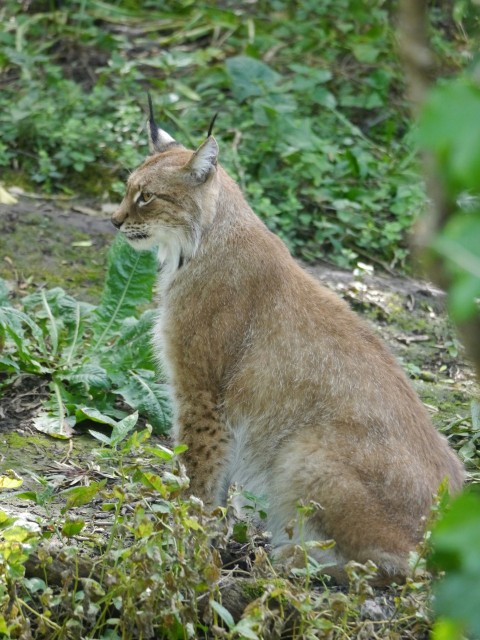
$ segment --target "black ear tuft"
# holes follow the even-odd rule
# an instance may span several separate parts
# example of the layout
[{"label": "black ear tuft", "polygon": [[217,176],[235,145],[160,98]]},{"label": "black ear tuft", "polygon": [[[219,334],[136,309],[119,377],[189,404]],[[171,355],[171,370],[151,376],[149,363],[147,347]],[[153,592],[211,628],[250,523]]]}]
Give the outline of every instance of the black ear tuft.
[{"label": "black ear tuft", "polygon": [[154,118],[152,101],[150,93],[147,93],[148,99],[149,113],[149,117],[148,121],[150,137],[151,144],[155,147],[159,144],[159,133],[157,125]]},{"label": "black ear tuft", "polygon": [[219,113],[220,112],[216,112],[211,121],[208,130],[207,137],[209,137],[211,136],[214,124]]},{"label": "black ear tuft", "polygon": [[171,135],[157,126],[153,112],[153,105],[151,97],[147,92],[149,109],[148,126],[149,149],[152,154],[160,153],[166,150],[169,146],[178,144]]}]

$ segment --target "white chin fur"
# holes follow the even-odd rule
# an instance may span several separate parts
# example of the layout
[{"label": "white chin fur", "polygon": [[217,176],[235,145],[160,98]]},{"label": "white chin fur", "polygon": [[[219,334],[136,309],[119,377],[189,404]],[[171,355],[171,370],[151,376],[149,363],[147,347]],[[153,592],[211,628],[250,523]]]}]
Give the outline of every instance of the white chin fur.
[{"label": "white chin fur", "polygon": [[157,243],[154,238],[150,237],[146,238],[141,238],[137,239],[133,238],[129,238],[128,236],[125,236],[126,239],[131,246],[136,250],[149,250],[153,248]]},{"label": "white chin fur", "polygon": [[140,238],[136,239],[125,236],[130,245],[137,250],[149,250],[154,247],[158,247],[158,261],[167,270],[171,269],[172,273],[177,270],[181,256],[188,259],[194,255],[198,245],[199,237],[192,239],[187,236],[181,228],[167,228],[159,226],[150,230],[150,234],[148,238]]}]

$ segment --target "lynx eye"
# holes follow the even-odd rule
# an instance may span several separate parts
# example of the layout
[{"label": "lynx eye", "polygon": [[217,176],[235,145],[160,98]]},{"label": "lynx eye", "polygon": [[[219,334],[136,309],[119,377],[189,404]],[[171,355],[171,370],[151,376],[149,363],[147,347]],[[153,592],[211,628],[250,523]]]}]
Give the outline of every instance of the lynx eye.
[{"label": "lynx eye", "polygon": [[141,206],[142,205],[146,204],[151,201],[154,197],[154,194],[151,193],[146,191],[141,191],[143,192],[140,192],[137,198],[136,203]]}]

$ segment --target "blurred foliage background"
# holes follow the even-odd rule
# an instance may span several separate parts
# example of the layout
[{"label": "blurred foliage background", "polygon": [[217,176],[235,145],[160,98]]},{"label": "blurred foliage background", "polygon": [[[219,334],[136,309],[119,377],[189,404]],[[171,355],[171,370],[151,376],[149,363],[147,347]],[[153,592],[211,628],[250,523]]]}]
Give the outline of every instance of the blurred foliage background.
[{"label": "blurred foliage background", "polygon": [[[240,183],[255,211],[284,239],[295,254],[309,260],[322,258],[349,268],[361,260],[395,269],[405,268],[408,251],[407,232],[426,201],[416,165],[412,129],[404,93],[404,81],[397,54],[394,27],[396,2],[347,0],[257,0],[210,2],[117,0],[109,3],[98,0],[4,0],[0,9],[0,175],[3,182],[50,193],[65,192],[118,200],[123,192],[124,178],[146,155],[146,91],[153,93],[159,123],[185,145],[196,146],[202,141],[213,113],[220,111],[215,133],[220,143],[222,162]],[[469,62],[475,18],[469,2],[432,1],[432,42],[445,76],[457,72]]]}]

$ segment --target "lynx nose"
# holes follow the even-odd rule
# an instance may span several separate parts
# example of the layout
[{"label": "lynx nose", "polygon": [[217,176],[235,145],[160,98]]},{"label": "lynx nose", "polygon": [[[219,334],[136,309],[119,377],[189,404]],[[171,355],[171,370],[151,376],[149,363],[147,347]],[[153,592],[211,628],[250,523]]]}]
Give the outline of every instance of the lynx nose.
[{"label": "lynx nose", "polygon": [[112,214],[111,219],[112,224],[118,229],[121,227],[127,216],[127,213],[124,207],[123,202],[118,209]]}]

